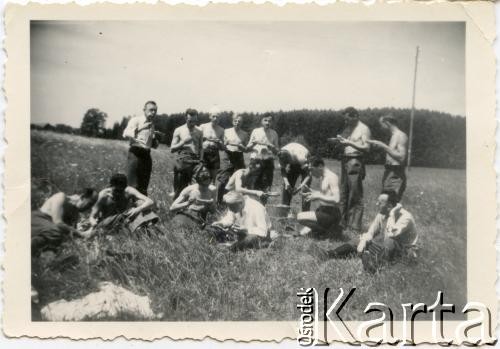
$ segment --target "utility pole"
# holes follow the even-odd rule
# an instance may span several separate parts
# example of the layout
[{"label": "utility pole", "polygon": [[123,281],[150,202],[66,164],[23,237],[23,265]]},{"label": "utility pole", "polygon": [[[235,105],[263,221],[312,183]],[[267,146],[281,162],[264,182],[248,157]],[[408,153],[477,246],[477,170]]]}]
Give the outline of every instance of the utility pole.
[{"label": "utility pole", "polygon": [[407,163],[408,171],[410,170],[411,164],[412,145],[413,141],[413,132],[414,116],[415,104],[416,86],[417,74],[418,60],[419,52],[420,50],[418,45],[416,48],[414,75],[413,86],[412,103],[410,119],[409,141],[408,150],[408,156]]}]

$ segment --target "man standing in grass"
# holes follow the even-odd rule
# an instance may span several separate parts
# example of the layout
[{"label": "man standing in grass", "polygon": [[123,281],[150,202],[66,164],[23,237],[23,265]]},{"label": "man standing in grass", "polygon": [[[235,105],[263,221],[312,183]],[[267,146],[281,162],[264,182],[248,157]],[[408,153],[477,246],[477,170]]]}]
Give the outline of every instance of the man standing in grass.
[{"label": "man standing in grass", "polygon": [[154,121],[157,111],[157,104],[153,101],[148,101],[144,106],[144,115],[135,117],[130,119],[123,133],[123,137],[130,141],[130,146],[128,155],[127,174],[129,185],[135,188],[144,195],[147,195],[147,191],[150,180],[152,168],[152,161],[149,149],[157,147],[158,143],[155,137],[155,132]]},{"label": "man standing in grass", "polygon": [[266,192],[270,191],[273,182],[274,168],[274,156],[279,152],[279,137],[275,130],[271,129],[272,118],[271,114],[264,114],[261,120],[261,127],[254,129],[250,137],[250,140],[248,145],[248,149],[256,152],[258,158],[261,163],[260,174],[257,179],[255,185],[256,189]]},{"label": "man standing in grass", "polygon": [[248,133],[244,131],[241,127],[243,120],[241,115],[233,114],[232,119],[233,127],[225,130],[224,133],[224,142],[225,150],[222,154],[221,161],[221,168],[217,175],[217,198],[218,204],[222,203],[223,196],[226,192],[225,187],[231,177],[237,170],[245,168],[244,154],[247,150],[246,144],[247,145],[249,138]]},{"label": "man standing in grass", "polygon": [[361,227],[364,207],[363,206],[363,181],[365,177],[365,161],[364,157],[371,147],[367,141],[371,138],[370,129],[364,123],[359,120],[359,113],[354,107],[349,107],[344,110],[343,114],[346,126],[342,134],[335,139],[344,147],[341,165],[341,194],[342,224],[345,228],[349,228],[357,232],[361,232]]},{"label": "man standing in grass", "polygon": [[390,131],[391,137],[389,145],[387,145],[380,141],[374,140],[368,140],[368,143],[383,150],[386,154],[385,169],[382,181],[382,191],[394,191],[398,202],[400,201],[405,190],[407,178],[406,177],[405,165],[407,154],[408,138],[406,134],[399,129],[396,118],[391,114],[383,116],[378,120],[383,129]]},{"label": "man standing in grass", "polygon": [[174,198],[178,197],[184,188],[191,184],[194,168],[201,161],[203,153],[202,144],[203,134],[196,126],[198,119],[198,112],[194,109],[188,109],[186,112],[186,123],[183,125],[175,129],[170,149],[172,153],[177,153],[175,166],[174,167],[174,179],[173,183],[174,189]]},{"label": "man standing in grass", "polygon": [[416,247],[418,236],[414,219],[411,213],[404,209],[401,205],[397,203],[397,194],[393,191],[383,192],[378,198],[377,203],[379,211],[366,233],[335,249],[327,252],[330,258],[346,258],[358,254],[362,259],[364,269],[369,272],[374,272],[380,268],[384,262],[394,260],[396,257],[407,256],[411,258],[416,258]]},{"label": "man standing in grass", "polygon": [[[290,206],[293,195],[303,189],[305,186],[310,185],[311,179],[309,172],[309,162],[310,152],[306,147],[298,143],[289,143],[279,150],[278,156],[283,183],[282,196],[282,204],[285,205]],[[310,202],[306,200],[302,196],[302,211],[309,211],[310,207]],[[301,179],[301,183],[297,189],[295,189],[295,184],[300,175]]]},{"label": "man standing in grass", "polygon": [[218,112],[214,110],[209,114],[210,122],[200,125],[200,130],[202,131],[203,139],[203,161],[208,171],[209,171],[212,184],[214,184],[217,173],[220,167],[220,159],[219,152],[223,147],[224,129],[218,125]]},{"label": "man standing in grass", "polygon": [[321,205],[314,211],[310,211],[302,212],[297,215],[297,219],[300,224],[305,226],[301,231],[301,235],[305,235],[312,232],[321,235],[337,235],[340,233],[339,226],[341,215],[338,205],[339,201],[339,194],[338,179],[337,175],[325,167],[323,159],[319,157],[315,157],[310,160],[310,169],[311,175],[321,181],[320,187],[320,191],[313,191],[309,190],[302,194],[307,202],[318,201]]}]

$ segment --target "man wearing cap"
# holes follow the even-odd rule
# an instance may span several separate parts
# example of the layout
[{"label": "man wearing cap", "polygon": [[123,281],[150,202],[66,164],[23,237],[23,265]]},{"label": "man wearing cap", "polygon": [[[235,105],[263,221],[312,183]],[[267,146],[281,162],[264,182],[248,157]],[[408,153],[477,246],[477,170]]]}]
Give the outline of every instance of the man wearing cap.
[{"label": "man wearing cap", "polygon": [[272,118],[272,114],[264,114],[261,120],[261,127],[253,130],[251,134],[248,149],[256,152],[257,156],[261,163],[260,174],[257,179],[255,185],[257,189],[267,192],[271,189],[273,181],[274,169],[274,156],[278,153],[279,147],[279,137],[275,130],[271,129]]},{"label": "man wearing cap", "polygon": [[157,104],[153,101],[148,101],[144,106],[144,115],[131,118],[128,123],[123,133],[123,138],[130,140],[130,145],[127,164],[128,169],[127,174],[129,185],[135,188],[144,195],[147,195],[147,191],[151,175],[152,167],[152,161],[149,149],[157,147],[158,143],[155,137],[155,132],[154,121],[157,111]]},{"label": "man wearing cap", "polygon": [[394,191],[398,202],[400,201],[405,190],[407,178],[406,177],[405,165],[407,154],[408,137],[404,132],[399,129],[396,118],[392,114],[388,114],[379,118],[379,122],[383,130],[388,130],[391,134],[389,145],[377,140],[368,140],[368,143],[386,152],[385,169],[382,181],[382,191]]},{"label": "man wearing cap", "polygon": [[225,215],[218,221],[213,223],[213,226],[232,231],[236,234],[237,240],[231,247],[232,251],[244,250],[242,249],[258,247],[263,240],[269,239],[269,235],[271,227],[271,222],[267,214],[264,206],[258,201],[252,198],[233,191],[231,191],[224,195],[223,200],[228,209]]},{"label": "man wearing cap", "polygon": [[174,168],[174,179],[173,183],[174,189],[174,198],[178,197],[184,188],[191,184],[194,168],[200,161],[203,155],[202,140],[203,136],[201,131],[196,126],[198,119],[198,112],[194,109],[188,109],[186,112],[186,123],[183,125],[175,129],[170,147],[172,153],[177,153],[176,158],[176,162]]},{"label": "man wearing cap", "polygon": [[349,107],[344,110],[343,115],[346,126],[341,135],[337,136],[337,140],[344,148],[341,163],[341,187],[340,204],[342,212],[342,224],[345,228],[349,228],[357,232],[361,232],[361,227],[364,207],[363,206],[363,181],[365,177],[365,156],[371,147],[367,141],[371,138],[370,129],[364,123],[359,120],[359,113],[354,107]]},{"label": "man wearing cap", "polygon": [[210,122],[200,125],[200,130],[202,131],[203,139],[202,148],[203,146],[203,161],[208,171],[209,171],[212,183],[215,182],[216,175],[220,167],[220,159],[219,152],[223,147],[223,143],[224,129],[218,125],[218,110],[212,110],[209,116]]},{"label": "man wearing cap", "polygon": [[[311,180],[309,173],[309,162],[310,152],[306,147],[298,143],[293,142],[286,145],[278,152],[278,156],[283,183],[282,196],[282,204],[285,205],[290,206],[291,201],[293,194],[298,192],[306,186],[310,184]],[[309,211],[310,207],[310,202],[306,200],[302,196],[302,211]],[[301,183],[297,189],[295,189],[295,184],[300,175],[301,179]]]},{"label": "man wearing cap", "polygon": [[242,116],[235,114],[232,118],[233,127],[225,130],[224,133],[224,142],[225,150],[222,154],[221,159],[221,167],[217,175],[217,200],[220,205],[222,203],[223,195],[227,192],[225,188],[231,177],[237,170],[245,168],[244,154],[247,150],[246,144],[247,145],[249,138],[248,133],[241,129],[242,121]]}]

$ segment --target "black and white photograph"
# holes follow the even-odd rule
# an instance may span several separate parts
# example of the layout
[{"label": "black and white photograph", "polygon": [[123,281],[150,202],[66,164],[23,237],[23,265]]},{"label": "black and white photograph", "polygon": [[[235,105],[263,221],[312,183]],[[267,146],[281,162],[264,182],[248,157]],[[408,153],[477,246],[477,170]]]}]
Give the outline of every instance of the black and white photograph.
[{"label": "black and white photograph", "polygon": [[[31,292],[32,321],[294,321],[298,318],[297,291],[301,288],[356,290],[343,312],[343,320],[367,321],[366,304],[376,301],[389,305],[398,321],[403,319],[401,304],[411,301],[433,304],[440,290],[448,303],[463,305],[467,302],[467,237],[465,63],[465,22],[215,21],[30,21]],[[459,312],[448,317],[463,319]]]}]

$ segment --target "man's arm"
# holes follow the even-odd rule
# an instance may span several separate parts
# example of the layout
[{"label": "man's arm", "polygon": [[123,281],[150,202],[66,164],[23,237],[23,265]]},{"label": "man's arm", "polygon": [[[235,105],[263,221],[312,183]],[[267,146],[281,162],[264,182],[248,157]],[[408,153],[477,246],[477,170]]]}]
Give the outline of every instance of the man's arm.
[{"label": "man's arm", "polygon": [[327,204],[338,204],[340,198],[338,182],[338,178],[332,176],[329,180],[328,184],[331,194],[329,195],[324,194],[318,191],[314,191],[312,192],[308,195],[306,197],[310,201],[319,200]]},{"label": "man's arm", "polygon": [[128,139],[134,139],[136,136],[136,132],[138,125],[137,119],[135,117],[130,119],[123,133],[123,138]]},{"label": "man's arm", "polygon": [[101,212],[102,208],[102,203],[105,197],[104,193],[102,191],[99,195],[98,199],[92,208],[89,218],[89,222],[91,227],[91,229],[97,225],[98,223],[99,216]]},{"label": "man's arm", "polygon": [[256,133],[257,129],[254,129],[251,134],[250,137],[249,141],[247,145],[247,147],[248,151],[252,151],[256,144],[257,137]]},{"label": "man's arm", "polygon": [[407,148],[408,139],[405,134],[405,136],[398,140],[398,142],[395,149],[389,147],[389,146],[382,142],[375,140],[371,140],[368,142],[380,148],[385,152],[391,156],[391,157],[400,162],[404,162],[405,158],[406,160]]},{"label": "man's arm", "polygon": [[152,207],[154,204],[153,200],[145,195],[141,193],[136,189],[133,187],[128,186],[125,190],[127,194],[134,198],[136,202],[142,203],[138,206],[128,211],[126,215],[129,217],[133,217],[139,213],[144,211]]},{"label": "man's arm", "polygon": [[371,241],[376,234],[380,233],[380,229],[382,216],[381,214],[377,214],[375,218],[372,222],[368,230],[365,234],[360,235],[360,240],[357,247],[357,250],[360,254],[364,250],[368,241]]},{"label": "man's arm", "polygon": [[170,148],[172,153],[180,149],[186,142],[186,140],[181,140],[180,136],[180,132],[178,128],[174,130],[174,132]]},{"label": "man's arm", "polygon": [[264,193],[263,191],[255,190],[248,189],[243,187],[242,183],[242,179],[241,176],[237,176],[235,179],[235,191],[243,194],[250,195],[254,195],[260,198]]},{"label": "man's arm", "polygon": [[66,199],[66,195],[64,193],[60,192],[52,196],[50,204],[51,208],[51,216],[52,220],[55,224],[64,223],[63,221],[64,207],[64,203]]},{"label": "man's arm", "polygon": [[170,211],[173,212],[178,211],[187,207],[192,203],[188,200],[190,191],[192,189],[189,187],[185,187],[182,191],[175,201],[174,201],[170,207]]}]

